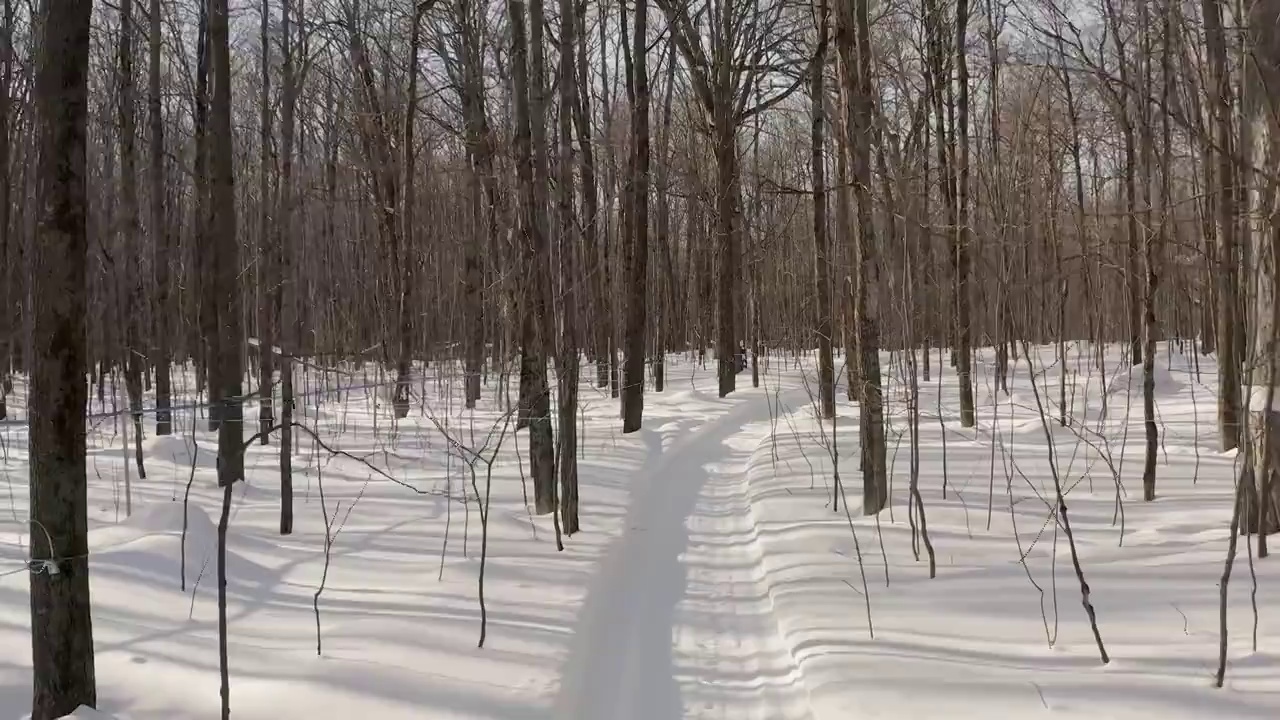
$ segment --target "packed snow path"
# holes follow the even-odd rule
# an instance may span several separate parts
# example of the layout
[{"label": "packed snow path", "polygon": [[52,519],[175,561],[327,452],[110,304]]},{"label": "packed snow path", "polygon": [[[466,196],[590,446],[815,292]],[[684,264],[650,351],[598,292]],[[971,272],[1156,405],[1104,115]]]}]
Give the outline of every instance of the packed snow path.
[{"label": "packed snow path", "polygon": [[653,718],[731,718],[747,720],[800,720],[812,717],[793,657],[782,641],[764,575],[761,550],[747,494],[746,473],[751,454],[768,436],[742,429],[769,417],[769,403],[761,393],[725,401],[728,411],[713,420],[686,420],[643,431],[653,459],[633,482],[633,498],[623,531],[590,588],[563,677],[555,715],[566,720]]}]

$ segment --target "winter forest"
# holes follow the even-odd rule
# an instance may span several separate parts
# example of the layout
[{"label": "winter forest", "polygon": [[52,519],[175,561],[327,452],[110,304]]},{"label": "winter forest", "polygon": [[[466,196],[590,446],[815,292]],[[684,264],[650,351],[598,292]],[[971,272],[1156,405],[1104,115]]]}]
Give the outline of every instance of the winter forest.
[{"label": "winter forest", "polygon": [[1280,0],[0,0],[0,719],[647,719],[1068,718],[1273,720],[1280,716],[1280,575],[1268,559],[1280,508]]}]

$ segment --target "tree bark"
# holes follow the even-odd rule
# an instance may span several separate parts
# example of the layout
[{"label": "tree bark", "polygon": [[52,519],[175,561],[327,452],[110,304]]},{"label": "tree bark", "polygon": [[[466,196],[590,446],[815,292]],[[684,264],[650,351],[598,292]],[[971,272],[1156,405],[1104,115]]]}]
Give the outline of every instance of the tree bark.
[{"label": "tree bark", "polygon": [[274,425],[273,380],[275,365],[273,352],[277,339],[275,327],[277,300],[281,280],[278,267],[278,249],[273,246],[273,240],[279,240],[271,231],[271,207],[273,196],[270,185],[273,137],[272,121],[273,115],[270,105],[271,72],[270,67],[269,0],[262,0],[260,8],[260,57],[261,85],[259,99],[259,173],[258,182],[259,204],[258,210],[259,284],[257,311],[258,337],[259,387],[258,391],[260,444],[267,446],[271,429]]},{"label": "tree bark", "polygon": [[14,96],[13,70],[14,64],[13,33],[16,13],[13,0],[4,0],[3,24],[0,28],[0,421],[8,417],[6,398],[12,390],[11,373],[16,344],[14,340],[18,304],[16,295],[18,254],[17,244],[13,238],[11,216],[12,185],[11,172],[13,145],[10,135],[13,122]]},{"label": "tree bark", "polygon": [[562,322],[558,354],[559,408],[560,437],[558,459],[560,487],[560,512],[562,528],[567,536],[579,531],[578,502],[577,430],[579,369],[578,294],[579,274],[576,267],[579,246],[574,204],[574,185],[573,118],[576,105],[577,80],[575,66],[577,19],[572,0],[559,0],[560,29],[559,48],[559,101],[558,124],[559,162],[558,193],[560,283],[562,290]]},{"label": "tree bark", "polygon": [[627,304],[622,396],[623,434],[638,431],[642,425],[645,372],[647,324],[648,259],[649,251],[648,233],[649,227],[648,207],[650,148],[649,125],[650,97],[647,61],[647,0],[635,0],[635,23],[630,77],[632,100],[631,116],[632,138],[629,162],[629,216],[627,225],[631,237],[627,238]]},{"label": "tree bark", "polygon": [[164,124],[161,93],[161,73],[162,25],[160,0],[149,0],[148,118],[149,132],[150,230],[155,256],[156,308],[154,324],[156,334],[154,364],[155,372],[156,435],[161,436],[172,434],[171,386],[171,368],[173,355],[171,334],[173,330],[171,291],[171,243],[166,207],[165,158]]},{"label": "tree bark", "polygon": [[953,148],[952,155],[956,160],[957,180],[955,241],[953,247],[956,343],[954,348],[958,378],[962,427],[973,427],[976,421],[975,414],[972,373],[971,322],[969,281],[970,277],[970,246],[972,242],[969,201],[970,159],[968,131],[969,97],[969,77],[967,57],[967,25],[969,17],[968,0],[958,0],[956,12],[956,34],[955,57],[959,95],[956,116],[958,128],[952,135]]},{"label": "tree bark", "polygon": [[241,291],[238,280],[241,269],[239,240],[237,234],[235,192],[233,164],[234,143],[231,119],[231,78],[227,0],[210,0],[209,31],[211,70],[211,98],[209,120],[210,218],[209,243],[212,247],[212,294],[216,299],[217,335],[212,339],[214,361],[211,365],[211,384],[220,390],[214,402],[220,406],[218,444],[218,478],[220,486],[227,486],[243,478],[242,346],[243,326]]},{"label": "tree bark", "polygon": [[[495,206],[498,202],[493,157],[493,141],[485,105],[482,47],[478,29],[472,19],[474,11],[471,0],[462,0],[457,3],[459,41],[458,46],[461,77],[457,78],[463,111],[470,169],[474,224],[490,243],[496,240],[497,231]],[[485,245],[478,237],[474,242],[468,243],[464,251],[463,292],[464,325],[466,334],[464,362],[465,385],[464,402],[468,409],[474,408],[480,396],[482,367],[484,360],[485,323],[481,253]]]},{"label": "tree bark", "polygon": [[292,24],[293,0],[281,0],[281,141],[280,176],[277,191],[278,218],[273,245],[278,284],[273,299],[276,317],[279,321],[278,336],[280,345],[279,370],[281,378],[280,459],[280,486],[281,492],[280,531],[283,536],[292,533],[294,515],[292,473],[294,399],[294,359],[299,350],[297,319],[297,300],[298,292],[294,235],[293,163],[298,80],[295,68]]},{"label": "tree bark", "polygon": [[1239,258],[1236,240],[1237,214],[1237,191],[1232,103],[1232,84],[1227,62],[1226,37],[1223,25],[1221,0],[1201,0],[1208,68],[1207,87],[1213,122],[1214,162],[1213,186],[1206,190],[1212,194],[1217,243],[1214,276],[1218,295],[1216,324],[1219,376],[1218,401],[1218,420],[1221,448],[1225,451],[1238,447],[1240,441],[1242,360],[1237,353],[1238,314],[1239,300],[1237,273]]},{"label": "tree bark", "polygon": [[[552,513],[556,506],[555,462],[546,367],[546,348],[549,338],[546,327],[548,273],[545,203],[546,186],[537,187],[538,180],[545,177],[545,131],[533,131],[545,118],[540,111],[541,91],[530,91],[541,84],[536,78],[542,69],[541,32],[542,15],[540,0],[530,3],[528,22],[535,30],[526,34],[526,6],[522,0],[507,0],[512,38],[512,67],[515,96],[517,172],[521,197],[521,231],[524,261],[532,280],[526,286],[522,314],[523,318],[521,372],[522,393],[527,392],[529,412],[530,460],[535,492],[535,509],[540,514]],[[539,151],[543,154],[543,162],[538,162]]]},{"label": "tree bark", "polygon": [[34,89],[35,112],[39,151],[36,183],[37,216],[32,275],[40,280],[35,294],[29,419],[31,559],[44,564],[30,574],[33,686],[32,720],[52,720],[70,713],[81,705],[95,706],[96,696],[88,556],[85,408],[87,400],[86,295],[87,238],[86,215],[86,138],[88,63],[92,3],[88,0],[44,0],[38,21],[41,31]]},{"label": "tree bark", "polygon": [[854,0],[844,10],[837,33],[837,48],[841,56],[840,70],[849,102],[848,135],[857,226],[854,253],[853,323],[857,337],[859,394],[863,456],[863,508],[866,515],[876,514],[887,505],[888,494],[881,375],[879,361],[879,323],[877,298],[879,291],[879,260],[871,197],[872,77],[868,0]]},{"label": "tree bark", "polygon": [[826,0],[817,0],[818,45],[811,69],[811,88],[812,126],[811,131],[812,179],[814,203],[813,221],[815,294],[816,300],[816,329],[819,359],[819,399],[821,418],[828,419],[835,417],[835,385],[832,334],[833,330],[830,287],[829,241],[827,235],[827,194],[826,187],[824,108],[826,98],[825,75],[828,6]]},{"label": "tree bark", "polygon": [[124,256],[125,270],[122,280],[125,286],[120,289],[125,330],[125,376],[129,407],[134,427],[135,459],[140,479],[146,478],[142,448],[142,369],[147,359],[142,339],[141,268],[142,246],[140,240],[137,191],[136,115],[135,79],[133,70],[134,50],[133,0],[120,0],[121,29],[118,47],[120,147],[121,172],[122,236],[121,250]]}]

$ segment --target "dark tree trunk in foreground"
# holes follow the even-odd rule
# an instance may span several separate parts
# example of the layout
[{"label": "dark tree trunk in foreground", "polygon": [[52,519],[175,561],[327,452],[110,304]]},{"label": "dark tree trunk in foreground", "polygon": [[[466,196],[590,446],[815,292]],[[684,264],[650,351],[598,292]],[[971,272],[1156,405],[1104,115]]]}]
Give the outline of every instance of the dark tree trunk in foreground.
[{"label": "dark tree trunk in foreground", "polygon": [[226,548],[233,483],[243,479],[242,347],[243,328],[241,292],[238,283],[241,267],[237,233],[233,160],[234,144],[231,115],[231,79],[228,0],[210,0],[208,21],[211,76],[211,97],[209,123],[210,216],[208,242],[211,247],[212,289],[209,294],[215,301],[217,337],[211,338],[211,386],[218,389],[213,403],[220,405],[217,467],[219,485],[224,488],[222,510],[218,527],[217,569],[218,591],[219,656],[223,720],[230,718],[226,593]]},{"label": "dark tree trunk in foreground", "polygon": [[1280,412],[1275,409],[1280,406],[1280,353],[1275,351],[1280,334],[1280,216],[1275,211],[1280,205],[1280,183],[1271,180],[1280,166],[1280,101],[1274,89],[1280,78],[1280,1],[1262,0],[1249,6],[1247,46],[1250,50],[1245,64],[1242,94],[1242,133],[1255,139],[1255,144],[1242,139],[1241,149],[1251,156],[1255,186],[1250,194],[1253,229],[1248,277],[1253,283],[1249,297],[1253,304],[1249,327],[1258,356],[1251,369],[1248,424],[1253,444],[1251,478],[1246,477],[1243,527],[1247,533],[1258,533],[1258,558],[1269,555],[1267,535],[1280,531]]},{"label": "dark tree trunk in foreground", "polygon": [[233,160],[228,15],[227,0],[210,0],[209,23],[211,98],[209,120],[210,219],[208,243],[212,246],[211,263],[213,288],[210,295],[214,298],[217,334],[209,339],[213,349],[210,370],[211,386],[218,389],[213,403],[220,406],[218,445],[218,481],[223,487],[243,478],[242,375],[242,302],[239,284],[240,250],[237,233]]},{"label": "dark tree trunk in foreground", "polygon": [[632,107],[631,118],[633,136],[630,160],[629,221],[626,226],[632,236],[624,239],[626,246],[628,295],[627,299],[624,374],[621,396],[624,433],[637,432],[642,426],[646,350],[648,275],[648,204],[650,152],[649,121],[650,96],[647,67],[647,0],[636,0],[635,11],[634,46],[632,51],[631,74]]},{"label": "dark tree trunk in foreground", "polygon": [[849,101],[848,138],[857,221],[854,251],[853,325],[856,337],[862,446],[863,444],[864,512],[869,515],[877,513],[885,507],[888,497],[882,387],[879,360],[879,313],[877,300],[879,257],[876,233],[872,221],[871,175],[872,104],[871,59],[868,0],[855,0],[844,8],[837,34],[837,49],[840,54],[842,79]]},{"label": "dark tree trunk in foreground", "polygon": [[86,298],[87,233],[86,228],[86,151],[87,70],[92,3],[88,0],[44,0],[39,25],[42,29],[34,93],[39,152],[36,195],[38,211],[31,276],[39,279],[34,298],[33,357],[29,414],[31,558],[49,561],[29,577],[32,616],[33,720],[50,720],[69,714],[82,705],[96,705],[96,693],[88,563],[85,405],[87,401]]},{"label": "dark tree trunk in foreground", "polygon": [[14,74],[13,32],[16,14],[14,0],[5,0],[3,22],[0,28],[0,120],[0,421],[8,417],[6,397],[12,390],[11,369],[17,318],[16,285],[18,256],[17,243],[11,232],[11,207],[12,185],[10,174],[13,146],[10,129],[12,123]]}]

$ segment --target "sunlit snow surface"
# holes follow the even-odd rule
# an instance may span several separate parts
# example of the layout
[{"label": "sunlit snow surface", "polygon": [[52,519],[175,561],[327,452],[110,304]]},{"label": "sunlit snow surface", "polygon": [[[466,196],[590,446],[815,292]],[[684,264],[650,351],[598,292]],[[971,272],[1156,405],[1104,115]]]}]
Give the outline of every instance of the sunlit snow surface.
[{"label": "sunlit snow surface", "polygon": [[[394,426],[375,368],[344,368],[345,375],[300,379],[306,423],[329,445],[365,459],[403,484],[392,483],[359,461],[330,455],[299,434],[294,534],[279,536],[278,444],[248,449],[248,481],[235,489],[228,563],[232,717],[261,720],[490,718],[633,719],[1096,718],[1280,718],[1280,633],[1274,616],[1280,585],[1275,560],[1256,561],[1259,619],[1254,652],[1249,564],[1242,549],[1232,582],[1228,687],[1212,688],[1218,641],[1218,590],[1231,507],[1234,456],[1218,453],[1213,360],[1163,351],[1157,362],[1157,405],[1162,436],[1156,503],[1143,503],[1141,383],[1112,351],[1099,372],[1086,349],[1070,345],[1066,364],[1069,427],[1057,424],[1061,364],[1043,347],[1031,374],[1023,358],[1006,394],[995,392],[990,350],[976,364],[978,428],[961,429],[954,373],[933,355],[933,380],[921,382],[920,483],[938,575],[914,555],[908,507],[910,448],[901,360],[885,354],[893,506],[875,518],[862,517],[856,409],[839,391],[839,474],[846,490],[835,512],[829,422],[819,429],[808,397],[816,380],[813,358],[772,357],[756,389],[745,372],[731,398],[718,399],[714,373],[683,356],[668,359],[666,392],[645,394],[645,429],[622,436],[616,401],[584,381],[580,464],[583,530],[556,553],[552,519],[526,510],[520,477],[528,472],[526,432],[505,434],[494,471],[485,586],[489,625],[485,649],[478,649],[481,530],[474,490],[486,491],[485,467],[472,474],[442,432],[475,449],[495,447],[504,416],[493,377],[475,414],[460,407],[460,382],[433,364],[408,419]],[[132,474],[134,515],[125,518],[122,430],[112,419],[93,419],[89,455],[93,599],[99,706],[121,720],[181,720],[216,717],[219,702],[214,545],[220,495],[214,483],[215,439],[199,422],[192,453],[192,411],[182,411],[173,437],[144,439],[148,479]],[[4,425],[0,497],[0,720],[18,719],[30,712],[29,606],[25,571],[26,435],[22,425]],[[1065,536],[1050,517],[1053,494],[1046,430],[1053,441],[1071,523],[1111,664],[1102,666],[1084,614]],[[320,606],[323,654],[317,657],[313,600],[325,563],[320,485],[338,533]],[[185,593],[180,588],[182,497],[195,458],[188,522]],[[25,419],[24,383],[9,404]],[[250,406],[246,426],[256,431],[257,408]],[[870,635],[860,551],[874,632]]]}]

